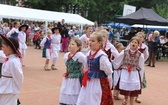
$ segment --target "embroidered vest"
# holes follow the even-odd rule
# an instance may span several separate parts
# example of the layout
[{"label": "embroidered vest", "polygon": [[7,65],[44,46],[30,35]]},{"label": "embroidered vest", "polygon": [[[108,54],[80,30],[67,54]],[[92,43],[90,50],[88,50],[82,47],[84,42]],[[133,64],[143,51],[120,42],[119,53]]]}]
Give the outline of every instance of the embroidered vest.
[{"label": "embroidered vest", "polygon": [[99,62],[100,58],[102,55],[99,56],[99,57],[92,59],[91,60],[88,56],[87,58],[88,68],[89,69],[88,76],[90,78],[106,78],[107,76],[104,71],[100,70],[100,63]]},{"label": "embroidered vest", "polygon": [[82,63],[79,63],[78,60],[75,61],[72,59],[68,60],[67,59],[66,65],[68,73],[68,78],[79,78],[83,76],[82,69]]},{"label": "embroidered vest", "polygon": [[141,70],[139,66],[138,67],[139,62],[139,58],[141,54],[142,53],[138,51],[135,56],[131,56],[131,54],[129,54],[129,50],[125,50],[124,53],[123,65],[121,67],[122,69],[126,69],[127,70],[130,65],[132,68],[132,70]]},{"label": "embroidered vest", "polygon": [[17,41],[18,39],[18,33],[17,32],[13,32],[15,33],[11,34],[11,37],[16,39]]},{"label": "embroidered vest", "polygon": [[45,50],[46,49],[50,49],[51,41],[52,40],[50,40],[47,38],[46,37],[47,40],[44,45]]},{"label": "embroidered vest", "polygon": [[111,49],[106,50],[108,51],[104,50],[104,51],[108,56],[109,61],[111,62],[112,59],[113,61],[113,56],[111,59],[112,51],[111,53]]},{"label": "embroidered vest", "polygon": [[146,48],[142,49],[144,48],[140,48],[138,49],[142,54]]}]

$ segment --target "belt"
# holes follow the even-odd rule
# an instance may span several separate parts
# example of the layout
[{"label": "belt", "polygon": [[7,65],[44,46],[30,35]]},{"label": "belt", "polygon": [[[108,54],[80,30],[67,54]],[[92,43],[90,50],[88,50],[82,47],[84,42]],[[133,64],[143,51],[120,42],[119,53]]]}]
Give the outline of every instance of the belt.
[{"label": "belt", "polygon": [[10,78],[14,78],[11,76],[0,75],[0,79],[1,77]]}]

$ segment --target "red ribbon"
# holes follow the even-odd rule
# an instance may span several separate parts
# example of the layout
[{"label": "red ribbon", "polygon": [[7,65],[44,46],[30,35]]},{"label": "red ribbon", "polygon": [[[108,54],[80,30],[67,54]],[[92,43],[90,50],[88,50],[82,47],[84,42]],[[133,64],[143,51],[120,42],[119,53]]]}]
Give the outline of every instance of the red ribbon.
[{"label": "red ribbon", "polygon": [[86,71],[83,76],[82,82],[82,86],[86,87],[87,83],[87,81],[90,81],[90,78],[86,75],[88,75],[88,71]]},{"label": "red ribbon", "polygon": [[131,72],[132,70],[132,66],[130,64],[128,67],[127,65],[128,72]]},{"label": "red ribbon", "polygon": [[10,58],[5,58],[5,62],[7,62],[9,59]]},{"label": "red ribbon", "polygon": [[94,58],[100,49],[100,48],[92,55],[90,50],[89,57],[90,59],[94,59]]}]

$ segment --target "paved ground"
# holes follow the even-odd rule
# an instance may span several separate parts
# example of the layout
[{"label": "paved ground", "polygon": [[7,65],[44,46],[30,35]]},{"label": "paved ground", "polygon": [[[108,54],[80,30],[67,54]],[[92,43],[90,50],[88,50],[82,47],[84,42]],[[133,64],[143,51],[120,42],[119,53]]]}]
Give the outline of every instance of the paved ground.
[{"label": "paved ground", "polygon": [[[60,56],[58,60],[57,66],[58,70],[54,71],[44,71],[43,67],[44,65],[45,59],[42,58],[41,55],[42,50],[37,50],[32,47],[29,47],[26,52],[27,55],[25,59],[25,67],[23,68],[25,79],[24,77],[24,81],[21,92],[19,96],[20,100],[22,104],[20,105],[59,105],[59,98],[60,88],[62,80],[62,75],[65,71],[65,66],[63,62],[63,57],[64,53],[60,53]],[[155,68],[147,67],[145,68],[146,72],[147,84],[147,88],[143,90],[143,94],[140,97],[143,103],[134,105],[168,105],[168,78],[167,79],[168,73],[168,62],[157,62]],[[115,105],[121,105],[121,100],[117,101],[115,99]],[[121,98],[123,98],[122,95]]]}]

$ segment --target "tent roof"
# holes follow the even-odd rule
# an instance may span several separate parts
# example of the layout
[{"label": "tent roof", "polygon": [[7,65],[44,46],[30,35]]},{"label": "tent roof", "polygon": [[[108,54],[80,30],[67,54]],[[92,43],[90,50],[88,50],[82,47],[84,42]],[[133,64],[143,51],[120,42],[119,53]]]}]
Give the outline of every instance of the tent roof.
[{"label": "tent roof", "polygon": [[44,10],[32,9],[20,7],[6,5],[0,4],[0,17],[4,18],[19,19],[25,20],[40,21],[60,21],[64,18],[66,23],[79,24],[83,25],[87,24],[89,25],[93,25],[94,23],[86,19],[79,15],[75,14],[66,13],[58,12],[48,11]]},{"label": "tent roof", "polygon": [[168,26],[168,20],[160,16],[151,9],[144,8],[140,8],[139,10],[133,13],[126,16],[120,17],[115,18],[115,19],[114,21],[128,24],[132,25],[134,24],[138,24],[151,25],[155,25]]}]

